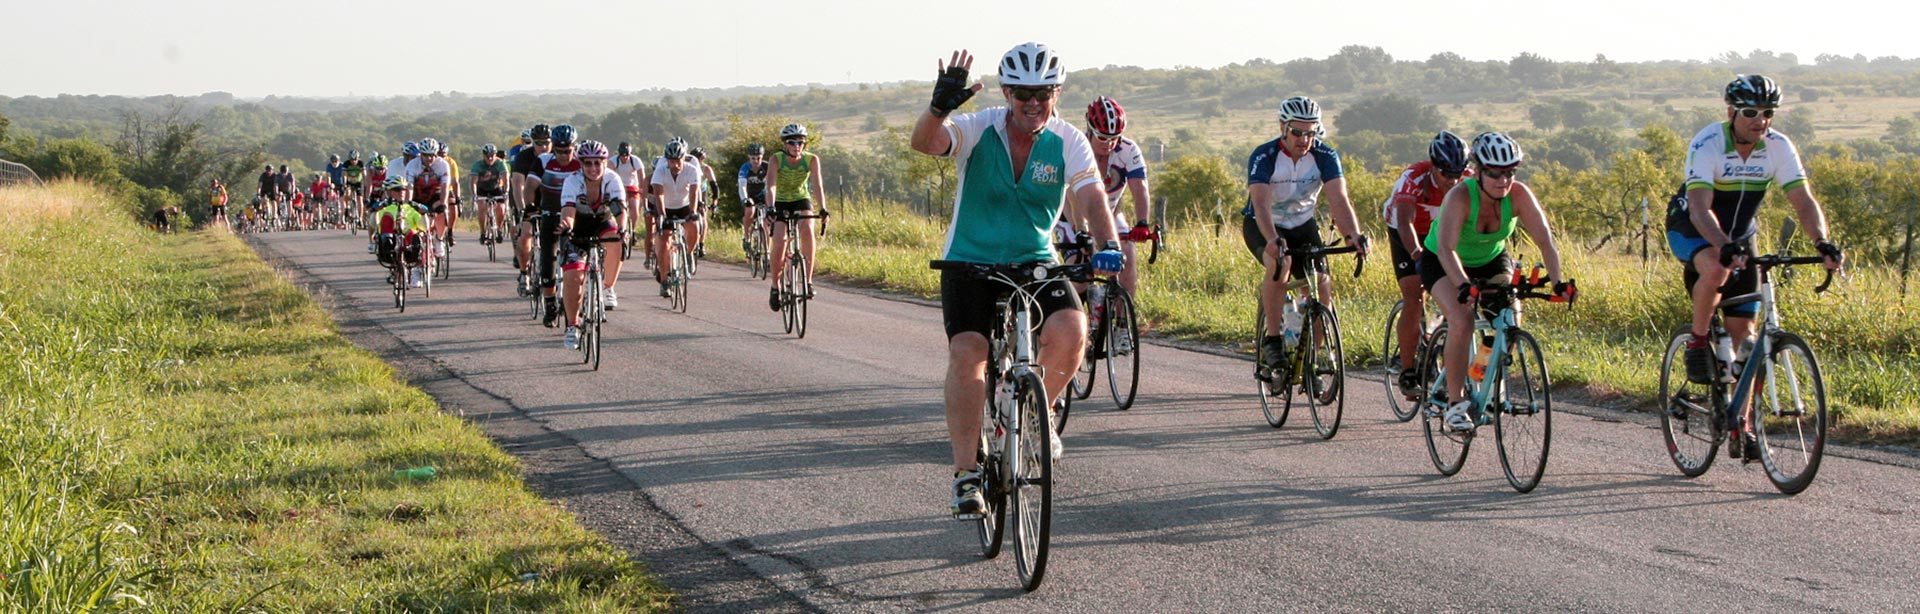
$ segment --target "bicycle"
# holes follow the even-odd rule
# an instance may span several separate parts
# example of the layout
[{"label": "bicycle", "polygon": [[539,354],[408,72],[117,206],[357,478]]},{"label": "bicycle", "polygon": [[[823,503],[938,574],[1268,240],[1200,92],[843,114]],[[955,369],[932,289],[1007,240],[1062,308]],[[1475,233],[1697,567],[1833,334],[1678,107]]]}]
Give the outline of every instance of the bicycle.
[{"label": "bicycle", "polygon": [[[1258,386],[1260,405],[1268,424],[1273,428],[1282,428],[1291,413],[1296,391],[1308,406],[1317,432],[1322,439],[1330,439],[1337,434],[1344,408],[1344,352],[1336,309],[1319,301],[1319,277],[1327,272],[1325,256],[1358,252],[1358,246],[1317,246],[1285,249],[1284,256],[1307,259],[1306,273],[1288,281],[1286,291],[1299,320],[1297,332],[1289,323],[1283,324],[1283,334],[1298,333],[1297,342],[1290,342],[1279,361],[1270,360],[1263,342],[1266,329],[1264,298],[1257,304],[1254,377]],[[1358,278],[1364,270],[1365,259],[1356,258],[1353,277]],[[1277,280],[1281,270],[1276,268],[1273,279]]]},{"label": "bicycle", "polygon": [[[1529,279],[1516,267],[1510,279],[1502,281],[1474,280],[1476,351],[1489,352],[1484,375],[1476,381],[1471,372],[1466,380],[1474,428],[1462,432],[1447,428],[1442,414],[1447,402],[1444,359],[1448,327],[1444,321],[1427,336],[1421,362],[1421,388],[1425,402],[1422,414],[1425,438],[1431,461],[1442,476],[1452,476],[1460,470],[1479,427],[1493,424],[1503,472],[1512,487],[1524,494],[1539,485],[1549,456],[1552,421],[1550,379],[1536,339],[1520,326],[1522,300],[1561,302],[1566,299],[1533,290],[1552,285],[1541,277],[1541,267],[1535,266]],[[1538,425],[1538,435],[1529,435],[1533,424]],[[1499,310],[1489,319],[1487,311],[1495,307]],[[1484,340],[1489,334],[1493,338],[1490,345]],[[1538,451],[1528,451],[1530,442]]]},{"label": "bicycle", "polygon": [[489,262],[497,262],[497,247],[499,243],[505,241],[501,227],[502,223],[500,216],[494,214],[498,205],[506,200],[504,196],[497,197],[479,197],[477,205],[484,214],[475,219],[483,218],[480,227],[480,241],[487,249],[487,257]]},{"label": "bicycle", "polygon": [[799,220],[810,219],[822,219],[822,224],[819,236],[825,237],[826,221],[830,213],[823,211],[818,214],[775,213],[772,220],[785,223],[786,233],[787,257],[782,279],[779,288],[779,297],[785,332],[797,334],[798,339],[806,336],[808,304],[814,295],[812,280],[807,277],[807,261],[800,242]]},{"label": "bicycle", "polygon": [[[532,290],[525,296],[529,302],[530,316],[537,321],[544,320],[547,298],[543,290],[544,279],[540,274],[539,264],[535,259],[542,257],[543,252],[540,245],[542,238],[540,231],[543,217],[558,218],[559,211],[534,210],[529,216],[527,222],[532,225],[533,247],[528,255],[529,262],[524,263]],[[555,263],[553,269],[557,273],[559,266],[558,262],[559,250],[555,249]]]},{"label": "bicycle", "polygon": [[[1685,477],[1703,475],[1712,464],[1718,447],[1726,442],[1730,455],[1747,463],[1760,460],[1771,483],[1783,494],[1799,494],[1811,484],[1822,462],[1827,422],[1827,407],[1823,379],[1817,360],[1805,339],[1782,328],[1771,271],[1776,267],[1823,264],[1824,257],[1773,254],[1749,259],[1747,266],[1757,268],[1760,289],[1753,293],[1721,299],[1720,308],[1759,302],[1761,317],[1750,351],[1736,353],[1716,311],[1712,323],[1709,342],[1729,355],[1715,357],[1716,382],[1696,385],[1685,377],[1684,348],[1692,333],[1683,325],[1670,342],[1661,369],[1661,408],[1662,430],[1669,457]],[[1821,294],[1832,284],[1833,270],[1826,270],[1826,279],[1813,290]],[[1757,445],[1758,460],[1743,450],[1749,442]],[[1756,416],[1755,403],[1764,403],[1765,411]],[[1728,441],[1738,433],[1739,443]]]},{"label": "bicycle", "polygon": [[[1105,362],[1109,390],[1119,410],[1129,410],[1136,399],[1138,385],[1140,332],[1134,295],[1121,285],[1117,276],[1101,276],[1089,281],[1081,295],[1089,317],[1086,349],[1081,366],[1070,383],[1055,426],[1063,432],[1074,400],[1090,398],[1101,361]],[[1066,255],[1069,263],[1089,262],[1092,252],[1090,239],[1082,236],[1080,242],[1056,245],[1056,250]],[[1147,264],[1155,263],[1163,244],[1163,229],[1155,224]]]},{"label": "bicycle", "polygon": [[1035,365],[1036,328],[1033,319],[1039,309],[1033,288],[1061,280],[1083,282],[1092,277],[1090,264],[1052,265],[1045,263],[994,265],[938,260],[930,262],[931,269],[960,271],[974,279],[993,280],[1009,288],[996,302],[996,315],[990,334],[983,427],[977,452],[986,507],[978,517],[977,534],[985,558],[996,558],[1002,549],[1008,509],[1012,507],[1017,569],[1024,591],[1036,590],[1043,580],[1049,554],[1052,509],[1053,459],[1049,442],[1050,418],[1040,369]]},{"label": "bicycle", "polygon": [[[1401,346],[1398,333],[1399,320],[1405,308],[1404,299],[1398,299],[1388,313],[1385,322],[1381,358],[1384,364],[1384,384],[1390,409],[1397,420],[1406,423],[1418,415],[1419,390],[1400,387],[1399,380],[1405,368],[1400,363]],[[1433,301],[1426,301],[1415,346],[1413,371],[1417,375],[1421,358],[1426,350],[1424,342],[1427,335],[1439,322],[1441,318]]]},{"label": "bicycle", "polygon": [[770,275],[771,257],[769,250],[769,227],[766,209],[762,206],[754,206],[752,217],[744,231],[744,250],[750,265],[750,276],[757,279],[765,279]]},{"label": "bicycle", "polygon": [[686,238],[682,225],[690,220],[684,219],[670,219],[665,222],[668,227],[667,241],[673,254],[673,262],[668,265],[667,284],[668,295],[671,309],[680,313],[687,312],[691,264],[693,258],[686,244]]},{"label": "bicycle", "polygon": [[598,371],[601,363],[602,326],[605,320],[604,275],[603,267],[604,244],[624,241],[622,237],[617,236],[581,240],[575,239],[571,241],[576,248],[587,250],[583,256],[586,268],[582,286],[579,350],[582,354],[582,363],[591,365],[593,370]]}]

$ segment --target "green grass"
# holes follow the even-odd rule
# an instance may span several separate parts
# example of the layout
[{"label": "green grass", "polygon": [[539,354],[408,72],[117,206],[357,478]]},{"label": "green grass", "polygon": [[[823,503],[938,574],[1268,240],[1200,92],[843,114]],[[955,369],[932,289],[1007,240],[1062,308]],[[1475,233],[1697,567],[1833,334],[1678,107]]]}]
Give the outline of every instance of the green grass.
[{"label": "green grass", "polygon": [[[670,595],[639,567],[520,483],[518,463],[463,420],[441,413],[431,398],[397,380],[392,369],[339,336],[325,313],[233,238],[217,232],[161,237],[145,232],[92,188],[67,183],[48,190],[0,190],[0,314],[0,508],[0,611],[70,612],[97,610],[213,611],[656,611],[668,608]],[[440,479],[418,482],[394,479],[395,470],[435,466]]]},{"label": "green grass", "polygon": [[[1611,405],[1645,411],[1657,394],[1659,361],[1672,330],[1687,320],[1679,268],[1657,244],[1650,265],[1608,249],[1598,253],[1584,251],[1582,241],[1561,240],[1567,274],[1577,279],[1584,295],[1575,307],[1530,302],[1525,326],[1542,341],[1556,386]],[[1864,267],[1823,295],[1813,295],[1813,270],[1778,288],[1784,326],[1808,339],[1822,362],[1838,438],[1920,446],[1920,374],[1920,308],[1899,299],[1897,271]],[[1171,231],[1169,248],[1155,265],[1143,267],[1140,307],[1152,331],[1168,337],[1241,345],[1249,340],[1253,326],[1252,299],[1259,272],[1241,240],[1236,217],[1227,228],[1197,227]],[[832,225],[820,248],[819,274],[861,285],[875,286],[928,298],[937,296],[938,278],[925,264],[938,256],[946,221],[925,218],[894,204],[857,199],[834,205]],[[1384,249],[1372,256],[1361,279],[1351,278],[1353,260],[1345,256],[1331,260],[1347,355],[1357,365],[1377,360],[1385,315],[1399,296]],[[738,229],[716,224],[714,253],[725,258],[740,258]]]}]

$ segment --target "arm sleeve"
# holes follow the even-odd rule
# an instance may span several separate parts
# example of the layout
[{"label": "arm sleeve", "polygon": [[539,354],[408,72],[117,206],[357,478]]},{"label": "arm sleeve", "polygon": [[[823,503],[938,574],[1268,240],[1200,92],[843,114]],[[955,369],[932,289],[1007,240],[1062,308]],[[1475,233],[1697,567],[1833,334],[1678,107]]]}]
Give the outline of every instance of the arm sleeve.
[{"label": "arm sleeve", "polygon": [[563,185],[560,202],[562,207],[576,206],[585,189],[584,181],[581,175],[575,174],[568,177]]},{"label": "arm sleeve", "polygon": [[1268,183],[1272,175],[1278,150],[1270,143],[1256,148],[1249,157],[1247,167],[1248,171],[1247,185],[1251,186],[1257,184]]},{"label": "arm sleeve", "polygon": [[1344,177],[1344,169],[1337,152],[1323,145],[1315,147],[1314,154],[1322,182],[1326,182]]},{"label": "arm sleeve", "polygon": [[1101,180],[1090,144],[1083,133],[1064,121],[1056,119],[1056,131],[1065,141],[1064,146],[1065,170],[1070,190],[1077,190],[1088,185],[1098,185]]},{"label": "arm sleeve", "polygon": [[1716,133],[1705,132],[1694,139],[1688,150],[1686,166],[1686,176],[1684,190],[1701,189],[1713,189],[1718,169],[1717,162],[1712,154],[1718,153]]},{"label": "arm sleeve", "polygon": [[950,147],[945,157],[960,159],[967,158],[986,130],[995,123],[1000,114],[995,113],[996,109],[951,116],[944,126],[950,138]]},{"label": "arm sleeve", "polygon": [[1778,140],[1782,149],[1778,158],[1778,166],[1775,170],[1774,181],[1783,190],[1790,190],[1807,182],[1808,176],[1796,147],[1784,136]]}]

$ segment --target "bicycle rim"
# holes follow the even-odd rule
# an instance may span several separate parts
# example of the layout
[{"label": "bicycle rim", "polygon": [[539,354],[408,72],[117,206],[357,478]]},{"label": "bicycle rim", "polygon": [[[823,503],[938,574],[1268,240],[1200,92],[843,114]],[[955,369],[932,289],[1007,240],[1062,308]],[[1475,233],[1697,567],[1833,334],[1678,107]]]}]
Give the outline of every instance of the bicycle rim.
[{"label": "bicycle rim", "polygon": [[981,490],[986,506],[976,524],[976,534],[982,549],[982,558],[993,559],[1000,554],[1004,541],[1006,513],[1006,490],[1002,482],[1004,473],[1002,456],[988,454],[987,436],[982,435],[981,446],[976,455],[981,472]]},{"label": "bicycle rim", "polygon": [[[1398,382],[1402,369],[1399,362],[1402,347],[1398,340],[1397,325],[1404,308],[1404,300],[1395,302],[1387,316],[1381,348],[1381,358],[1384,386],[1389,406],[1395,418],[1403,422],[1409,421],[1417,415],[1418,403],[1407,399]],[[1414,369],[1419,368],[1417,355]]]},{"label": "bicycle rim", "polygon": [[796,297],[799,290],[796,282],[799,273],[795,264],[795,259],[790,254],[783,271],[783,277],[780,284],[780,301],[786,332],[793,333],[797,330],[798,323],[795,308]]},{"label": "bicycle rim", "polygon": [[804,276],[806,262],[804,258],[799,258],[800,266],[796,267],[803,275],[794,283],[801,291],[794,296],[795,322],[796,333],[798,338],[805,338],[808,324],[808,309],[810,300],[806,295],[812,291],[811,283]]},{"label": "bicycle rim", "polygon": [[1276,386],[1273,380],[1281,369],[1266,369],[1268,359],[1263,341],[1266,332],[1264,307],[1257,307],[1256,324],[1254,338],[1254,368],[1261,410],[1269,426],[1273,428],[1281,428],[1287,419],[1290,408],[1284,401],[1276,400],[1275,389],[1285,390],[1285,385]]},{"label": "bicycle rim", "polygon": [[1501,367],[1503,379],[1494,420],[1502,468],[1510,484],[1519,492],[1529,492],[1537,486],[1543,474],[1550,452],[1552,414],[1549,376],[1536,340],[1524,330],[1516,329],[1509,332],[1507,354],[1503,359],[1511,362]]},{"label": "bicycle rim", "polygon": [[1780,332],[1771,336],[1771,350],[1763,379],[1754,385],[1754,403],[1763,464],[1770,480],[1780,492],[1791,495],[1804,491],[1811,483],[1817,473],[1823,456],[1827,422],[1827,411],[1823,379],[1815,357],[1805,341],[1792,333]]},{"label": "bicycle rim", "polygon": [[1041,382],[1038,376],[1028,375],[1016,393],[1015,410],[1020,412],[1021,422],[1017,430],[1018,442],[1008,450],[1015,455],[1013,489],[1010,500],[1015,511],[1016,559],[1023,589],[1027,591],[1035,590],[1043,580],[1049,552],[1053,463],[1048,437],[1051,426],[1041,390]]},{"label": "bicycle rim", "polygon": [[1316,305],[1303,328],[1307,335],[1301,339],[1307,353],[1305,364],[1307,371],[1303,380],[1303,396],[1307,399],[1316,430],[1322,439],[1330,439],[1336,435],[1342,419],[1344,406],[1344,360],[1343,343],[1336,313],[1322,305]]},{"label": "bicycle rim", "polygon": [[1445,398],[1444,347],[1446,327],[1441,325],[1428,334],[1421,362],[1421,399],[1418,404],[1422,418],[1423,432],[1430,459],[1439,473],[1445,476],[1452,476],[1460,470],[1468,453],[1472,439],[1471,433],[1462,434],[1451,432],[1446,426],[1439,407],[1433,405],[1431,399],[1437,392],[1441,398]]},{"label": "bicycle rim", "polygon": [[441,279],[450,279],[451,247],[450,240],[440,242],[442,250],[441,254],[436,257],[437,269]]},{"label": "bicycle rim", "polygon": [[1133,404],[1137,394],[1141,344],[1134,300],[1130,293],[1116,284],[1108,295],[1109,306],[1107,311],[1106,360],[1109,388],[1118,409],[1127,411]]},{"label": "bicycle rim", "polygon": [[1691,382],[1685,375],[1684,350],[1691,336],[1690,331],[1682,330],[1670,342],[1661,365],[1659,406],[1661,415],[1663,439],[1669,458],[1684,476],[1695,477],[1704,474],[1713,464],[1722,436],[1717,420],[1714,400],[1717,396],[1711,386]]}]

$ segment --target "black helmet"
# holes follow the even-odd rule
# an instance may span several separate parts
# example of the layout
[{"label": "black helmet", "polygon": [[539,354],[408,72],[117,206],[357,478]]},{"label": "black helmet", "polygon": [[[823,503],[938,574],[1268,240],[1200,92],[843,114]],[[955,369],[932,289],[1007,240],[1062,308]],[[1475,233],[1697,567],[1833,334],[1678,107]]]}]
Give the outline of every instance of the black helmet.
[{"label": "black helmet", "polygon": [[569,124],[562,124],[552,128],[552,139],[555,146],[571,146],[577,137],[577,132],[574,127]]},{"label": "black helmet", "polygon": [[706,157],[706,151],[701,147],[694,147],[691,151],[691,155],[697,159],[704,161]]},{"label": "black helmet", "polygon": [[538,140],[551,138],[551,128],[546,124],[535,124],[531,129],[531,138]]},{"label": "black helmet", "polygon": [[1430,160],[1433,166],[1440,171],[1457,174],[1463,172],[1467,168],[1468,160],[1465,143],[1456,135],[1448,131],[1443,131],[1434,137],[1430,144],[1429,150]]},{"label": "black helmet", "polygon": [[629,143],[624,141],[619,143],[617,147],[618,155],[623,156],[631,155],[631,147]]},{"label": "black helmet", "polygon": [[747,146],[746,152],[748,156],[759,155],[764,155],[765,147],[759,143],[752,143]]},{"label": "black helmet", "polygon": [[265,172],[272,172],[274,169],[273,165],[269,164],[267,164],[264,169]]},{"label": "black helmet", "polygon": [[1781,93],[1774,81],[1762,75],[1740,75],[1727,85],[1724,96],[1725,102],[1730,106],[1742,108],[1775,108],[1780,105]]},{"label": "black helmet", "polygon": [[288,165],[284,164],[282,164],[279,168],[280,172],[284,173],[288,172]]}]

